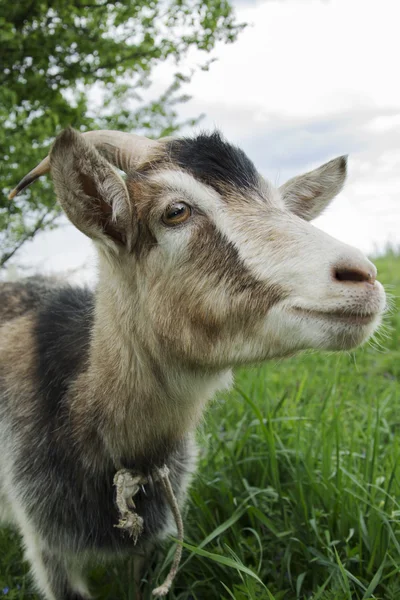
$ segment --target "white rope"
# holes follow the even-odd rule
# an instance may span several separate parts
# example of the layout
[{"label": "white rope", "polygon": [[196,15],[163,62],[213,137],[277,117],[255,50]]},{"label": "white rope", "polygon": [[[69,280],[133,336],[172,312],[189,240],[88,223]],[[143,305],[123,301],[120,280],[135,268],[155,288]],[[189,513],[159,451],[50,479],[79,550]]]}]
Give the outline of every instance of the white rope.
[{"label": "white rope", "polygon": [[[136,507],[133,499],[140,489],[141,486],[146,484],[150,481],[146,476],[138,474],[134,475],[133,472],[127,469],[121,469],[115,474],[113,482],[116,489],[116,502],[119,512],[119,522],[114,527],[126,530],[133,539],[135,546],[143,530],[143,518],[135,511]],[[153,590],[152,594],[157,597],[167,596],[178,570],[182,554],[182,546],[184,534],[184,530],[182,518],[177,500],[173,491],[169,476],[169,469],[165,464],[163,467],[155,469],[153,476],[154,481],[160,481],[167,500],[173,514],[176,524],[178,532],[178,543],[170,570],[163,584]]]},{"label": "white rope", "polygon": [[182,518],[177,500],[174,494],[172,486],[169,477],[169,469],[165,464],[161,469],[158,469],[158,474],[176,523],[178,532],[178,543],[175,552],[174,559],[169,572],[163,584],[152,591],[153,595],[157,597],[161,597],[167,595],[170,589],[178,570],[182,554],[182,546],[184,534],[184,530]]},{"label": "white rope", "polygon": [[116,474],[113,481],[116,488],[116,503],[119,510],[119,522],[114,527],[126,530],[133,539],[135,545],[143,530],[143,519],[132,509],[136,508],[133,498],[139,490],[141,485],[147,484],[147,478],[139,475],[133,476],[131,471],[127,469],[121,469]]}]

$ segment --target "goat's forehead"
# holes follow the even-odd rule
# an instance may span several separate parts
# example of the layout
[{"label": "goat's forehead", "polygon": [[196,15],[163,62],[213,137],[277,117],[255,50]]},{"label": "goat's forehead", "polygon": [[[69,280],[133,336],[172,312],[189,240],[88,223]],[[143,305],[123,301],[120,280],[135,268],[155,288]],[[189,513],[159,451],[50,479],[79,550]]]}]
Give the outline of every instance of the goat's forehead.
[{"label": "goat's forehead", "polygon": [[164,191],[176,194],[188,202],[192,201],[201,208],[211,212],[221,204],[221,197],[219,193],[211,187],[199,181],[191,174],[181,170],[165,167],[152,173],[150,177],[150,181]]},{"label": "goat's forehead", "polygon": [[241,190],[228,185],[218,191],[214,188],[198,180],[192,175],[184,171],[172,168],[164,168],[154,171],[150,177],[150,182],[155,185],[163,192],[161,197],[165,199],[175,196],[181,200],[193,204],[211,216],[217,211],[222,212],[226,214],[230,212],[234,214],[245,213],[253,213],[261,208],[274,207],[283,208],[283,203],[278,190],[274,189],[269,183],[261,180],[258,189]]},{"label": "goat's forehead", "polygon": [[190,173],[198,180],[217,189],[227,186],[232,186],[237,189],[246,190],[259,187],[259,175],[253,163],[241,149],[225,141],[217,131],[211,134],[201,134],[193,138],[179,138],[168,141],[165,147],[166,152],[171,162],[179,168]]},{"label": "goat's forehead", "polygon": [[280,204],[277,192],[268,181],[263,180],[248,157],[238,148],[224,141],[218,133],[204,134],[192,139],[177,139],[167,142],[158,158],[153,164],[152,170],[147,172],[150,181],[166,190],[178,193],[182,193],[184,197],[190,199],[208,212],[212,212],[223,204],[226,210],[230,208],[235,209],[261,203]]}]

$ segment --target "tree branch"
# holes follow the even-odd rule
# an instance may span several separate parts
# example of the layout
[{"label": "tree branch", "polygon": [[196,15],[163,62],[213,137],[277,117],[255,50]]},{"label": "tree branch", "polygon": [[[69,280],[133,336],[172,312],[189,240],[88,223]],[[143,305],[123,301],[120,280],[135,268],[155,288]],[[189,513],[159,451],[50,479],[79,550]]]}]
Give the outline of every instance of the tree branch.
[{"label": "tree branch", "polygon": [[47,227],[53,223],[59,216],[59,214],[54,215],[54,216],[46,221],[46,213],[38,219],[33,228],[27,231],[18,241],[15,245],[13,249],[9,251],[4,253],[0,258],[0,268],[3,268],[9,259],[13,257],[15,253],[19,250],[26,241],[28,241],[34,237],[38,231],[42,229],[44,225]]}]

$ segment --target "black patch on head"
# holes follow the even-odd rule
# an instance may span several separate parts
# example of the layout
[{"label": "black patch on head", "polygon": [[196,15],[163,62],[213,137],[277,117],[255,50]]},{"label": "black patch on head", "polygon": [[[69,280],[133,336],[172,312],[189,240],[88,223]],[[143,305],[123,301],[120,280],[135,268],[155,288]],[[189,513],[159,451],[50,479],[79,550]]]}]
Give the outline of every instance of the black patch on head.
[{"label": "black patch on head", "polygon": [[213,187],[219,191],[221,185],[232,185],[236,187],[246,189],[258,187],[258,174],[254,165],[242,150],[230,144],[223,139],[218,131],[211,134],[202,133],[195,138],[183,138],[170,141],[167,145],[167,152],[172,161],[181,168],[188,171],[199,180]]}]

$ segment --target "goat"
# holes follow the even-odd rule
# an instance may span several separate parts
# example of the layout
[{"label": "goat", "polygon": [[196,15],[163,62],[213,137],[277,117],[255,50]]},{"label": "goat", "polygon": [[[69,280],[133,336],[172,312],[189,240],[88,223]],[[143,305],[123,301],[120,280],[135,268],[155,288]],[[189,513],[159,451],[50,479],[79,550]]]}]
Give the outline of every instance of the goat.
[{"label": "goat", "polygon": [[[173,493],[182,507],[195,466],[196,452],[193,434],[205,406],[217,390],[232,386],[232,367],[288,356],[307,348],[338,350],[354,348],[369,338],[379,325],[385,305],[385,292],[376,278],[376,268],[361,252],[330,237],[310,224],[344,186],[347,157],[336,158],[317,169],[292,179],[277,189],[261,177],[243,151],[225,141],[218,132],[187,138],[167,138],[155,141],[131,134],[104,131],[81,134],[69,128],[57,137],[49,156],[21,181],[10,197],[50,170],[58,200],[72,223],[95,242],[98,252],[98,284],[94,293],[43,279],[1,284],[0,296],[0,507],[2,520],[19,529],[37,589],[46,600],[84,600],[90,596],[83,574],[88,561],[123,556],[132,551],[145,556],[152,546],[175,529],[165,488],[151,475],[166,464]],[[133,513],[142,523],[134,536],[115,526],[120,518],[113,488],[114,474],[123,468],[144,478],[144,489],[136,482]],[[155,594],[167,594],[169,584]],[[125,180],[114,167],[125,172]]]}]

